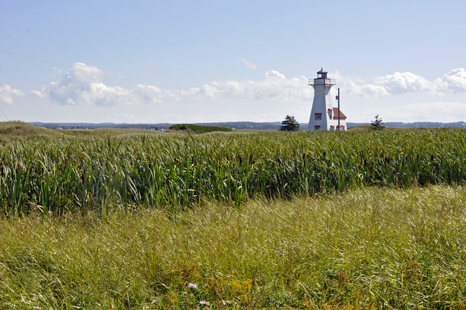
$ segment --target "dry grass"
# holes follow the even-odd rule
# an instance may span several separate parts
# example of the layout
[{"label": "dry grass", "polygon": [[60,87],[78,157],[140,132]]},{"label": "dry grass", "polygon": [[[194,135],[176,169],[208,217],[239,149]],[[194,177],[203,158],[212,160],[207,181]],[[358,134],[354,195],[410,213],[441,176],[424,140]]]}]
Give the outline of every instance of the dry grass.
[{"label": "dry grass", "polygon": [[[223,204],[206,202],[203,206],[172,215],[160,210],[137,209],[131,214],[114,213],[107,216],[91,213],[84,216],[67,214],[61,217],[34,215],[0,220],[0,309],[172,309],[201,308],[201,301],[209,302],[211,308],[358,309],[412,309],[416,308],[443,309],[464,305],[466,289],[466,189],[459,187],[431,186],[402,190],[367,188],[324,197],[276,201],[252,200],[239,209],[231,208]],[[197,289],[188,288],[189,283],[197,284]]]}]

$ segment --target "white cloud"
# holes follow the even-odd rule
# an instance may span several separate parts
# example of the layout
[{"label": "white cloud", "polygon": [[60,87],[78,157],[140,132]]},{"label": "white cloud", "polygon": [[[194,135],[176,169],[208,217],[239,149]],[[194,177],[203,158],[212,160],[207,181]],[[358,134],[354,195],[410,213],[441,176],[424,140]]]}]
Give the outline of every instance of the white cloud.
[{"label": "white cloud", "polygon": [[369,83],[358,77],[343,77],[337,70],[336,75],[337,81],[342,85],[342,89],[347,90],[350,94],[359,95],[365,97],[379,97],[391,94],[401,94],[411,92],[428,92],[434,95],[444,95],[449,93],[466,92],[466,72],[464,68],[459,68],[453,70],[434,81],[430,81],[419,75],[409,72],[396,72],[393,74],[380,77],[374,79],[374,83]]},{"label": "white cloud", "polygon": [[151,85],[138,85],[132,93],[148,102],[171,101],[186,101],[197,100],[220,99],[248,99],[261,100],[265,99],[272,100],[282,100],[287,101],[295,99],[304,100],[308,100],[312,98],[312,90],[307,84],[307,78],[303,76],[289,79],[274,69],[265,73],[264,79],[259,81],[243,80],[214,81],[196,88],[182,89],[161,89],[160,87]]},{"label": "white cloud", "polygon": [[280,100],[287,101],[295,99],[304,100],[308,100],[312,98],[313,94],[312,88],[308,86],[308,79],[303,76],[288,79],[282,74],[274,70],[266,72],[264,79],[259,81],[253,81],[249,80],[245,81],[224,81],[210,82],[217,89],[220,97],[235,99],[251,99],[260,100],[264,99],[273,100]]},{"label": "white cloud", "polygon": [[308,100],[312,98],[312,90],[307,84],[307,78],[303,76],[288,79],[282,74],[274,70],[266,72],[263,80],[256,81],[248,80],[239,80],[215,81],[196,87],[185,89],[163,89],[159,86],[146,84],[139,84],[132,89],[123,88],[118,86],[110,86],[104,83],[110,75],[98,68],[80,63],[75,63],[71,69],[62,78],[59,82],[54,82],[40,91],[32,91],[31,94],[40,98],[47,97],[60,104],[67,105],[90,104],[100,106],[111,106],[121,104],[132,104],[140,102],[152,103],[172,101],[198,101],[220,99],[249,99],[262,100],[262,99],[287,101],[296,99],[301,100]]},{"label": "white cloud", "polygon": [[14,97],[19,96],[23,96],[25,95],[23,91],[16,89],[12,88],[8,85],[7,84],[3,84],[3,86],[0,86],[0,103],[4,103],[10,105],[14,105]]},{"label": "white cloud", "polygon": [[45,95],[44,91],[32,90],[34,91],[30,91],[29,93],[34,96],[42,99],[46,97],[46,93]]},{"label": "white cloud", "polygon": [[[105,80],[111,76],[99,68],[76,62],[69,71],[63,75],[59,82],[54,82],[40,91],[33,91],[29,93],[38,97],[47,97],[51,100],[63,105],[74,105],[87,104],[105,107],[117,105],[143,103],[176,102],[203,102],[207,100],[221,100],[225,99],[242,100],[311,101],[313,97],[313,89],[307,85],[309,80],[303,76],[288,78],[274,69],[267,72],[262,80],[235,80],[213,81],[197,87],[182,89],[172,89],[146,84],[139,84],[132,88],[126,88],[108,85]],[[336,79],[341,88],[349,94],[367,97],[380,97],[395,94],[401,94],[411,92],[426,92],[437,95],[466,91],[466,71],[462,68],[453,70],[434,81],[429,81],[423,77],[410,72],[399,72],[374,79],[373,83],[368,83],[359,77],[351,76],[343,76],[338,72],[330,76]],[[2,92],[3,102],[12,103],[12,94],[22,92],[18,90],[8,90],[5,85]]]},{"label": "white cloud", "polygon": [[452,70],[441,78],[437,79],[434,83],[438,86],[439,92],[452,93],[462,92],[466,91],[466,72],[464,68],[460,68]]},{"label": "white cloud", "polygon": [[432,82],[427,81],[426,79],[421,76],[408,72],[401,73],[396,71],[393,75],[388,75],[381,77],[375,79],[375,85],[383,88],[389,93],[400,93],[409,92],[426,91],[430,91],[435,88]]},{"label": "white cloud", "polygon": [[342,76],[338,70],[330,77],[336,79],[336,83],[339,85],[342,90],[352,95],[356,95],[364,97],[378,97],[385,96],[389,94],[387,90],[383,86],[372,84],[368,84],[365,80],[360,77],[356,76]]},{"label": "white cloud", "polygon": [[247,68],[255,70],[257,69],[257,66],[254,64],[250,62],[243,58],[243,59],[240,60],[242,61],[244,66]]},{"label": "white cloud", "polygon": [[[184,115],[176,114],[167,114],[159,115],[159,119],[163,119],[163,122],[174,123],[186,122],[189,123],[205,123],[214,121],[217,122],[234,122],[239,121],[262,122],[266,122],[275,121],[283,119],[286,114],[282,113],[276,113],[270,112],[268,113],[243,113],[245,114],[237,113],[211,113],[213,114],[204,113]],[[298,116],[294,113],[288,113],[293,115]],[[306,119],[308,116],[306,112]]]},{"label": "white cloud", "polygon": [[[42,90],[42,96],[47,96],[53,101],[57,102],[64,105],[89,104],[93,104],[99,106],[112,106],[118,104],[130,104],[134,103],[134,98],[129,90],[116,86],[109,86],[103,83],[105,79],[111,76],[97,67],[85,65],[84,63],[74,63],[69,72],[63,76],[59,82],[53,82],[47,87]],[[39,92],[35,91],[32,94],[40,97]]]}]

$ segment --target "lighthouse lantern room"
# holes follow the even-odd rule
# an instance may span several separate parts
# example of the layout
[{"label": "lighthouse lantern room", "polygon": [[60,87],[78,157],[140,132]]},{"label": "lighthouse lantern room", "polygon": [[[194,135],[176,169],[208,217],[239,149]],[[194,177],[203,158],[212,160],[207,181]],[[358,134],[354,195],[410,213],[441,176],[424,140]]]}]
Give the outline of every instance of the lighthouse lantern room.
[{"label": "lighthouse lantern room", "polygon": [[347,130],[346,125],[346,116],[337,108],[333,108],[332,99],[330,94],[330,90],[333,85],[335,85],[335,80],[327,77],[328,72],[321,68],[321,70],[317,72],[317,78],[309,81],[309,85],[313,86],[314,90],[314,98],[308,126],[308,130]]}]

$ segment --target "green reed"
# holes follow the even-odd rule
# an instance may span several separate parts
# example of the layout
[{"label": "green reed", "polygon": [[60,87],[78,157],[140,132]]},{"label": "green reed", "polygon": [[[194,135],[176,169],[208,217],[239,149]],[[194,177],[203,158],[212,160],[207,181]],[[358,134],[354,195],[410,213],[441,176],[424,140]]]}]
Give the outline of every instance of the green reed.
[{"label": "green reed", "polygon": [[16,214],[35,209],[47,212],[81,211],[117,207],[132,208],[136,206],[167,207],[173,211],[200,203],[203,197],[240,206],[245,199],[257,196],[276,198],[339,191],[366,186],[399,187],[442,183],[449,184],[465,183],[466,177],[466,131],[459,129],[424,129],[380,132],[314,132],[284,133],[280,132],[217,134],[171,137],[155,136],[63,138],[18,139],[5,141],[0,147],[0,209],[6,214]]}]

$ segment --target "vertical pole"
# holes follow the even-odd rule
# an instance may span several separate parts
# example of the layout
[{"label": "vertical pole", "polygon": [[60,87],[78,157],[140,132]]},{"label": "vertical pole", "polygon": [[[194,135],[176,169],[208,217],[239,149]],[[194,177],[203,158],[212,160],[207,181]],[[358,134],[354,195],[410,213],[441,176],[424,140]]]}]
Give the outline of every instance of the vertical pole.
[{"label": "vertical pole", "polygon": [[338,130],[341,130],[340,123],[340,114],[341,116],[340,111],[340,88],[338,88]]}]

